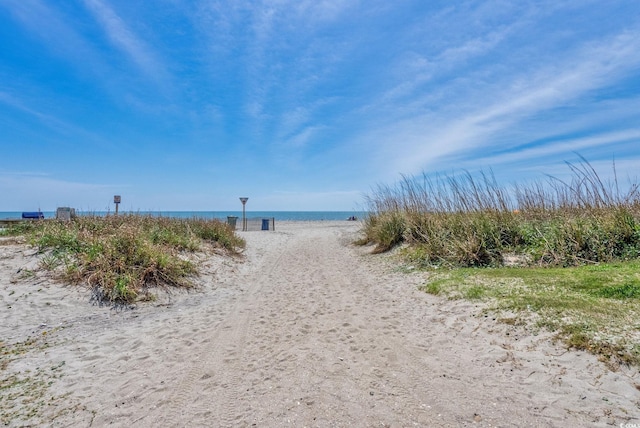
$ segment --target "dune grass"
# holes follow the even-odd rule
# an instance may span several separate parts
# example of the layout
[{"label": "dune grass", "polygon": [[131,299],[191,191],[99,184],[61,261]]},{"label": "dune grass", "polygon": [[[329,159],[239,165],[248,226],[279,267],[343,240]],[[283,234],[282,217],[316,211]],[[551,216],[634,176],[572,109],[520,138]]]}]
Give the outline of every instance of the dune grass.
[{"label": "dune grass", "polygon": [[[573,178],[566,182],[550,177],[545,181],[508,188],[499,185],[491,174],[438,177],[405,177],[397,186],[379,186],[368,198],[370,216],[365,220],[360,244],[375,244],[374,252],[384,252],[402,244],[401,262],[432,271],[425,291],[454,298],[491,300],[493,309],[515,311],[523,319],[536,319],[536,323],[556,332],[570,346],[591,351],[610,361],[640,365],[640,275],[640,183],[631,183],[622,190],[616,178],[609,182],[603,181],[587,161],[583,159],[579,165],[568,164]],[[504,266],[513,264],[515,259],[517,268]]]},{"label": "dune grass", "polygon": [[401,243],[408,243],[414,251],[413,260],[424,265],[436,265],[470,267],[503,265],[505,255],[520,254],[543,266],[577,266],[581,264],[633,259],[640,256],[640,183],[631,183],[623,193],[616,182],[604,183],[586,161],[579,166],[570,165],[574,174],[572,182],[564,182],[551,178],[545,183],[535,183],[527,187],[516,185],[510,189],[500,186],[489,173],[474,177],[468,173],[455,177],[406,177],[396,186],[381,186],[368,197],[370,215],[365,221],[361,244],[375,243],[377,252],[384,252]]},{"label": "dune grass", "polygon": [[42,266],[57,273],[62,280],[74,284],[86,284],[92,287],[95,300],[116,304],[130,303],[140,299],[152,298],[149,287],[192,287],[191,278],[197,274],[197,268],[186,255],[200,250],[205,242],[232,254],[244,246],[244,241],[227,225],[217,220],[193,219],[182,219],[137,215],[121,215],[117,216],[82,216],[67,222],[51,220],[22,223],[4,233],[26,235],[29,243],[43,253]]}]

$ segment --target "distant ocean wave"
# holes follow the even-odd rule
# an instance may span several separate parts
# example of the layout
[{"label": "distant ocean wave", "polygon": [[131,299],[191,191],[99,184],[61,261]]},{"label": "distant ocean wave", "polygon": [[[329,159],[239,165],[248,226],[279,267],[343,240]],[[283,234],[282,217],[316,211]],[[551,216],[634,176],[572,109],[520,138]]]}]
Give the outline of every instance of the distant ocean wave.
[{"label": "distant ocean wave", "polygon": [[[325,221],[346,220],[352,217],[361,219],[368,213],[360,211],[246,211],[246,218],[274,218],[281,221]],[[242,211],[142,211],[128,212],[120,211],[120,214],[131,214],[160,216],[176,218],[198,218],[226,220],[230,216],[242,217]],[[22,217],[22,212],[8,212],[0,212],[0,219],[18,219]],[[114,214],[114,212],[97,211],[93,212],[85,212],[77,211],[77,215],[101,215]],[[43,212],[45,218],[54,218],[56,212],[44,211]]]}]

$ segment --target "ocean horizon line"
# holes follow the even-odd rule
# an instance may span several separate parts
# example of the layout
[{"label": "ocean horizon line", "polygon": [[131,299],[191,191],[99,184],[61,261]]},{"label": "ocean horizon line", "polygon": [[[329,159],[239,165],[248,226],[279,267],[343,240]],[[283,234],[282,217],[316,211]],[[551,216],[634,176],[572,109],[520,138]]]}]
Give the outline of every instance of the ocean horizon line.
[{"label": "ocean horizon line", "polygon": [[[347,220],[354,217],[359,218],[366,216],[368,212],[360,210],[336,211],[327,210],[325,211],[291,211],[287,210],[277,211],[268,210],[264,211],[252,210],[248,210],[244,212],[247,218],[256,217],[274,218],[278,220],[318,221],[325,220]],[[189,210],[182,211],[172,210],[119,210],[119,214],[124,215],[128,215],[132,214],[170,217],[179,218],[194,218],[216,219],[225,220],[229,217],[242,217],[242,210],[224,211],[205,210],[207,211]],[[21,219],[23,211],[0,211],[0,219]],[[76,210],[76,214],[80,216],[86,216],[95,215],[99,216],[115,214],[115,211],[89,211]],[[34,212],[41,212],[45,218],[55,218],[55,211],[31,211]]]}]

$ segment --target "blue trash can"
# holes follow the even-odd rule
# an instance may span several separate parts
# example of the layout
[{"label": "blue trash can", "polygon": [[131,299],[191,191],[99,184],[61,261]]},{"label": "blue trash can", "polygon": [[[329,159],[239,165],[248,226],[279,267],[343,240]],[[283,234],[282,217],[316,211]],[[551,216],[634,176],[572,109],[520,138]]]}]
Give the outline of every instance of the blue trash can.
[{"label": "blue trash can", "polygon": [[269,230],[269,219],[262,219],[262,230]]}]

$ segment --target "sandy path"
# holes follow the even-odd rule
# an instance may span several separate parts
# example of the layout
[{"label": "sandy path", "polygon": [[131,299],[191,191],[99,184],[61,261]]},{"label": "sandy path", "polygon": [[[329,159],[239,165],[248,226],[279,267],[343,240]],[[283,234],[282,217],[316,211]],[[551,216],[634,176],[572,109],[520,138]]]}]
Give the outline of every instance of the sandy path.
[{"label": "sandy path", "polygon": [[[248,232],[245,262],[229,262],[217,257],[203,259],[202,290],[120,312],[87,304],[86,293],[43,283],[37,278],[17,279],[14,271],[1,277],[0,303],[12,309],[2,313],[0,337],[12,343],[48,330],[48,346],[11,363],[8,370],[21,371],[42,367],[55,368],[61,375],[52,379],[50,402],[26,422],[46,422],[56,426],[268,426],[598,426],[640,422],[639,393],[635,386],[640,380],[636,372],[610,372],[592,356],[563,350],[540,336],[532,336],[483,316],[471,303],[445,301],[416,290],[425,275],[395,272],[382,256],[371,256],[349,245],[358,226],[348,222],[280,223],[276,232]],[[3,246],[0,270],[34,262],[20,247]],[[22,426],[18,418],[9,425]]]}]

